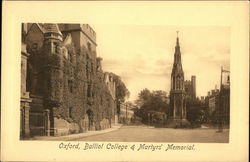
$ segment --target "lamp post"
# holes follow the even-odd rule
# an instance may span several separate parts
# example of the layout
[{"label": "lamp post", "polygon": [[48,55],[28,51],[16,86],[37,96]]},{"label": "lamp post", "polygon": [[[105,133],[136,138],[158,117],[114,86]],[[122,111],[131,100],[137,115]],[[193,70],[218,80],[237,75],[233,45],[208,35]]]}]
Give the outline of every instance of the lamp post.
[{"label": "lamp post", "polygon": [[219,113],[218,111],[219,115],[218,116],[219,118],[218,123],[219,121],[218,126],[218,132],[223,132],[223,125],[222,114],[223,116],[222,111],[222,88],[223,90],[222,83],[222,79],[223,67],[221,67],[221,71],[220,86],[220,90],[218,98],[219,96]]},{"label": "lamp post", "polygon": [[[219,118],[218,132],[223,132],[223,124],[224,120],[223,116],[224,118],[225,102],[225,96],[224,98],[223,94],[225,90],[225,87],[223,86],[222,79],[223,72],[228,73],[230,73],[230,71],[222,69],[224,68],[222,66],[221,68],[221,79],[220,86],[219,101],[219,116],[220,120]],[[227,83],[230,85],[229,79],[228,78]]]}]

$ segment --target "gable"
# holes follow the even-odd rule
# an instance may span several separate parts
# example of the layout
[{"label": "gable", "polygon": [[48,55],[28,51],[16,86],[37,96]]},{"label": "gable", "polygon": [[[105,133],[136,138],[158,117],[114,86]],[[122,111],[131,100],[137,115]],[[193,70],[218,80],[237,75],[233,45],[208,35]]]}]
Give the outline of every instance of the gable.
[{"label": "gable", "polygon": [[36,51],[40,50],[43,44],[44,39],[44,35],[42,30],[41,27],[37,26],[39,25],[34,23],[30,28],[27,33],[26,37],[25,38],[25,42],[27,45],[27,51],[32,54],[34,52],[32,51]]}]

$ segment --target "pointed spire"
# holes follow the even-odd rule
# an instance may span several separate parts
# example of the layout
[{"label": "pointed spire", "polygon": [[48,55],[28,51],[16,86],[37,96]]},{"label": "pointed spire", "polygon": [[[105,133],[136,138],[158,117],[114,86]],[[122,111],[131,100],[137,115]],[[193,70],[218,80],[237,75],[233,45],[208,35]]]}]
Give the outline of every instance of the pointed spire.
[{"label": "pointed spire", "polygon": [[182,65],[181,58],[181,54],[179,42],[179,36],[178,38],[179,31],[176,31],[177,35],[175,50],[174,57],[174,66],[172,71],[180,71],[178,70],[179,68],[182,72]]},{"label": "pointed spire", "polygon": [[179,31],[176,31],[177,35],[177,39],[176,46],[179,47],[179,36],[178,38]]}]

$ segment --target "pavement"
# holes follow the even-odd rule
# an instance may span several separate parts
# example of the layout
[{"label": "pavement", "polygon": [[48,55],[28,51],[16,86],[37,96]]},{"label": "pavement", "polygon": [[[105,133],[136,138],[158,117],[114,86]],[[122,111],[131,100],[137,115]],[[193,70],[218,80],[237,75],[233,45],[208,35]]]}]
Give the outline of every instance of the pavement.
[{"label": "pavement", "polygon": [[90,136],[82,138],[78,138],[77,141],[90,141],[123,142],[161,142],[159,143],[165,142],[198,143],[228,143],[229,141],[229,129],[223,129],[223,132],[218,133],[218,129],[208,128],[183,129],[167,128],[158,128],[146,126],[127,126],[125,125],[116,131],[113,131],[109,133],[102,134],[94,136]]},{"label": "pavement", "polygon": [[98,135],[104,134],[120,129],[122,126],[122,124],[118,124],[116,125],[115,125],[110,128],[102,130],[94,131],[90,131],[83,133],[74,134],[63,136],[37,136],[30,138],[29,139],[29,140],[33,140],[48,141],[71,141],[84,138],[86,137]]},{"label": "pavement", "polygon": [[122,125],[120,124],[108,129],[96,131],[89,131],[85,133],[73,134],[65,136],[53,137],[55,136],[36,136],[27,140],[54,141],[97,141],[120,142],[176,142],[208,143],[229,143],[229,129],[223,129],[223,132],[218,133],[218,129],[210,128],[206,126],[202,126],[201,128],[189,129],[185,129],[163,128],[156,128],[151,126],[141,125],[133,125],[135,126],[127,125]]}]

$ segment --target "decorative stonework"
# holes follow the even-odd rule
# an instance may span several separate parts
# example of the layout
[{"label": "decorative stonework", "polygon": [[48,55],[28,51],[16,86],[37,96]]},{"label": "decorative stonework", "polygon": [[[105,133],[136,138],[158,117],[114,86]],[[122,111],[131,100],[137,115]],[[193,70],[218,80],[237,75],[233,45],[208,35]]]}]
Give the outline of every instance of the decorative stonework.
[{"label": "decorative stonework", "polygon": [[171,76],[171,82],[170,101],[170,112],[168,112],[169,118],[167,126],[170,127],[184,127],[188,125],[188,121],[186,119],[186,105],[184,81],[184,74],[182,66],[181,57],[181,55],[179,43],[179,39],[177,36],[176,48],[175,46],[174,62],[172,71]]}]

